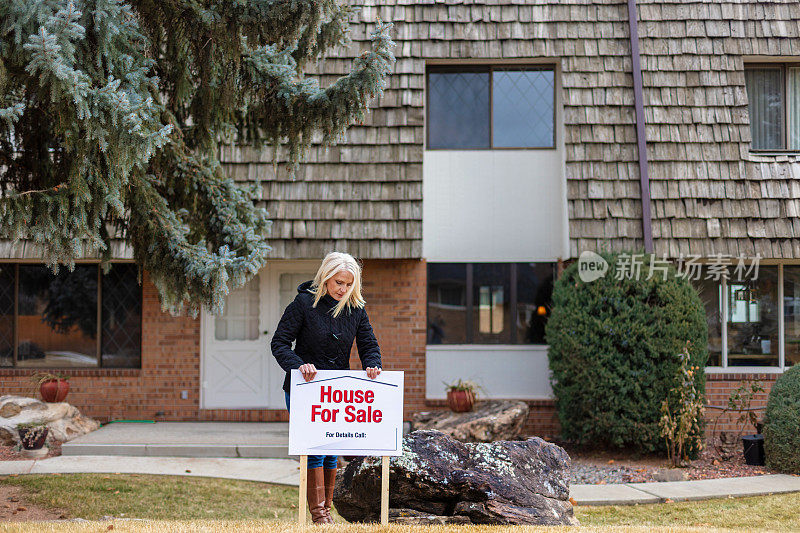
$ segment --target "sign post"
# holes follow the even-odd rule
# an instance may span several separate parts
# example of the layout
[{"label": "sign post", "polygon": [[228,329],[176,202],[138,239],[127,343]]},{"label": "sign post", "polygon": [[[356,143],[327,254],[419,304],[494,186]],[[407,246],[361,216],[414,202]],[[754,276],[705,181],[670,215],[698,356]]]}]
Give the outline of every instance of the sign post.
[{"label": "sign post", "polygon": [[306,509],[307,455],[382,456],[381,473],[381,524],[388,524],[389,494],[389,457],[402,455],[402,437],[404,374],[400,371],[384,371],[375,379],[368,378],[365,371],[318,370],[314,380],[305,382],[299,370],[291,370],[289,441],[289,455],[299,455],[301,472],[298,522],[304,525]]}]

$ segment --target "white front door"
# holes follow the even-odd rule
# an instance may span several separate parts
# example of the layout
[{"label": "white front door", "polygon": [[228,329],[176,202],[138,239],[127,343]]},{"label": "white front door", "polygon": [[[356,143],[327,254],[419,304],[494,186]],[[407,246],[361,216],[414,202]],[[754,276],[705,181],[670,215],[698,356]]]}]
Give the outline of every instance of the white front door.
[{"label": "white front door", "polygon": [[208,409],[253,408],[265,406],[269,387],[268,344],[264,331],[262,295],[263,276],[259,274],[244,286],[229,293],[222,316],[215,316],[204,309],[201,326],[203,340],[202,407]]},{"label": "white front door", "polygon": [[201,409],[237,409],[256,408],[285,409],[282,385],[285,374],[273,357],[269,346],[275,328],[285,307],[294,299],[299,283],[313,278],[318,261],[276,261],[271,262],[245,286],[233,291],[228,295],[223,314],[217,317],[204,310],[201,321],[202,358]]}]

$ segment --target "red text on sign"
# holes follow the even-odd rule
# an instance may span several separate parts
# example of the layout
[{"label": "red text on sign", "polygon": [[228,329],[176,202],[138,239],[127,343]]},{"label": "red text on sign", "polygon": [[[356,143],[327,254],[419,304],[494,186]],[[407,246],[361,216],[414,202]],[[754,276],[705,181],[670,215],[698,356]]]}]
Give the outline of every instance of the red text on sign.
[{"label": "red text on sign", "polygon": [[374,399],[374,392],[371,390],[366,391],[360,390],[344,390],[334,389],[330,386],[322,386],[320,389],[320,403],[372,403]]},{"label": "red text on sign", "polygon": [[356,409],[353,405],[348,405],[345,409],[345,422],[371,422],[378,423],[382,421],[382,411],[377,409],[373,410],[371,406],[368,406],[366,410],[362,409]]}]

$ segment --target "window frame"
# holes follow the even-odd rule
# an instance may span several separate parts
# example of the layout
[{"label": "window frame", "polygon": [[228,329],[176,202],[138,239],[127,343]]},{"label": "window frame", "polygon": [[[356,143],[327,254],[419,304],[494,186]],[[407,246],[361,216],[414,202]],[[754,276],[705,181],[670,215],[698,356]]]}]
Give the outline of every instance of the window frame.
[{"label": "window frame", "polygon": [[[458,65],[427,65],[425,75],[425,150],[440,151],[476,151],[499,150],[557,150],[557,101],[558,90],[557,69],[555,64],[501,64],[487,65],[472,64]],[[553,115],[552,142],[551,146],[528,147],[521,146],[515,147],[494,147],[494,70],[547,71],[551,71],[553,75]],[[489,105],[488,110],[489,132],[489,145],[484,148],[430,148],[430,93],[430,74],[435,73],[489,73]]]},{"label": "window frame", "polygon": [[[79,371],[104,369],[113,370],[140,370],[142,366],[142,352],[144,329],[144,296],[143,285],[137,282],[140,300],[142,305],[141,322],[139,330],[139,366],[131,367],[103,366],[102,361],[102,307],[103,273],[100,263],[75,261],[75,265],[95,265],[98,279],[97,290],[97,327],[95,348],[96,352],[97,365],[89,367],[79,366],[62,366],[32,367],[18,366],[19,332],[19,269],[20,265],[31,266],[42,266],[44,263],[34,262],[24,262],[4,261],[3,264],[14,264],[14,290],[13,343],[12,366],[0,366],[0,372],[7,370],[20,370],[43,371],[47,370],[66,371]],[[132,261],[113,261],[112,264],[136,264]]]},{"label": "window frame", "polygon": [[[498,346],[529,347],[533,346],[544,347],[549,346],[545,343],[525,343],[519,342],[516,324],[518,316],[517,302],[518,298],[518,264],[528,262],[510,262],[506,261],[494,262],[459,262],[435,261],[427,264],[463,264],[465,268],[464,286],[465,290],[465,302],[464,306],[465,318],[464,324],[465,332],[463,343],[452,343],[428,344],[426,338],[426,346]],[[475,325],[472,314],[478,309],[480,304],[475,302],[474,293],[475,288],[473,271],[475,264],[509,264],[509,294],[507,299],[509,307],[510,330],[508,334],[507,342],[486,344],[474,342]],[[550,264],[552,268],[554,283],[558,278],[558,270],[557,263],[546,261],[530,261],[534,263]],[[430,300],[426,298],[426,325],[428,322]],[[430,291],[430,280],[426,269],[426,294]]]},{"label": "window frame", "polygon": [[[752,147],[752,129],[749,151],[754,154],[760,155],[779,154],[796,154],[800,153],[800,148],[788,148],[789,133],[788,100],[788,87],[787,68],[800,68],[800,61],[790,61],[788,62],[748,62],[744,64],[745,78],[746,81],[746,71],[756,69],[769,69],[780,70],[781,78],[782,102],[781,110],[783,123],[783,127],[781,132],[781,140],[782,148],[756,149]],[[748,107],[748,127],[751,127],[752,119],[749,112],[750,96],[747,92],[745,80],[745,92],[747,97]]]},{"label": "window frame", "polygon": [[720,365],[716,366],[709,365],[704,368],[705,374],[780,374],[791,368],[793,365],[786,366],[785,355],[785,342],[784,291],[784,266],[800,266],[800,263],[784,263],[762,262],[760,267],[777,267],[777,308],[778,322],[777,326],[778,334],[778,366],[745,366],[729,365],[728,356],[728,337],[727,318],[729,311],[728,285],[729,281],[726,276],[721,276],[717,283],[718,290],[722,291],[723,296],[721,313],[721,342]]}]

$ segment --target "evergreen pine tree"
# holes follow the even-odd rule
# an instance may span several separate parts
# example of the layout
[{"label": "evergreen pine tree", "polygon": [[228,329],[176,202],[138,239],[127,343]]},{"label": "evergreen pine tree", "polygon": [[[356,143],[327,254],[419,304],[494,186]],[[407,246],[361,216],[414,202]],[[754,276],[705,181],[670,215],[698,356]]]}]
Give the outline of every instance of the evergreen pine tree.
[{"label": "evergreen pine tree", "polygon": [[0,238],[28,239],[41,246],[45,260],[56,272],[60,263],[74,269],[74,260],[86,253],[99,253],[105,271],[110,267],[110,239],[121,236],[131,244],[136,262],[150,273],[165,310],[196,314],[202,304],[219,314],[226,294],[250,280],[266,262],[270,248],[265,240],[270,224],[266,211],[253,205],[257,186],[243,191],[223,170],[219,160],[219,144],[234,142],[287,148],[287,168],[292,175],[316,132],[327,145],[339,139],[349,124],[363,119],[369,97],[379,97],[394,61],[388,25],[377,24],[372,49],[355,60],[351,72],[325,89],[304,75],[307,62],[320,60],[331,47],[346,43],[353,9],[334,0],[3,0],[0,4]]}]

